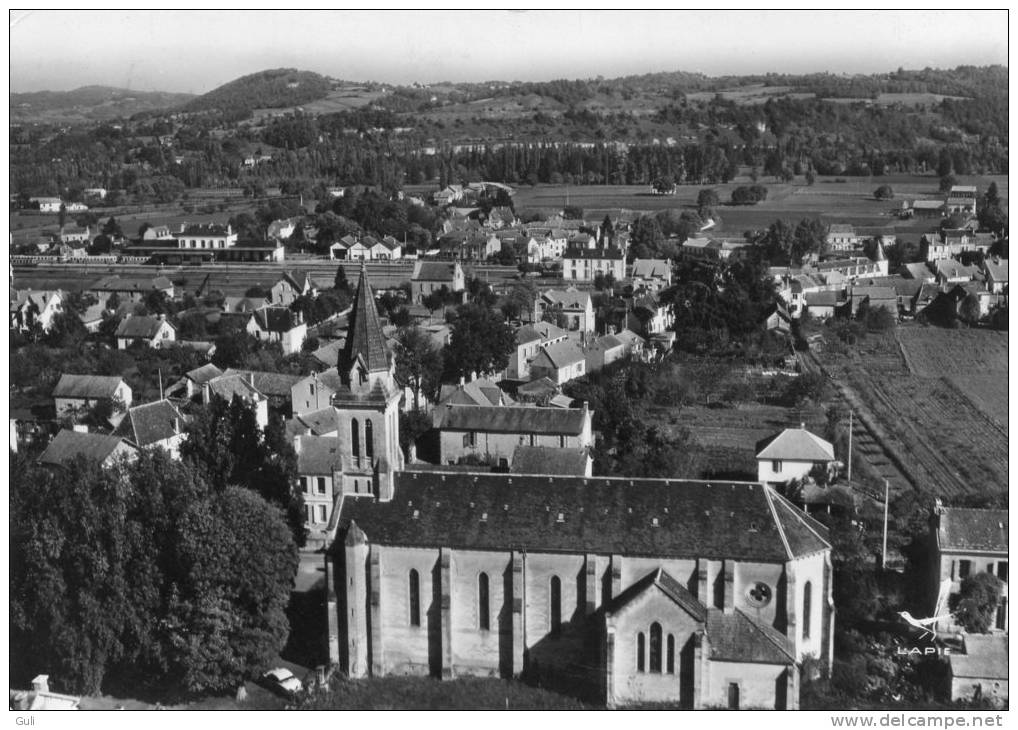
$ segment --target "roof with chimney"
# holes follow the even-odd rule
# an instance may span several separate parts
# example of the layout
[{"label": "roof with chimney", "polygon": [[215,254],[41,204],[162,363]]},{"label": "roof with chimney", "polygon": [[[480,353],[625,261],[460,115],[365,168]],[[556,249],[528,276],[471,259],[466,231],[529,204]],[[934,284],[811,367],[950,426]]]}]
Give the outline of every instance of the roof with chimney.
[{"label": "roof with chimney", "polygon": [[388,370],[390,366],[390,353],[383,332],[372,289],[368,280],[366,266],[362,263],[359,280],[350,315],[348,332],[340,362],[340,368],[349,369],[360,355],[368,372]]},{"label": "roof with chimney", "polygon": [[122,377],[116,376],[82,375],[64,373],[60,378],[52,393],[53,398],[64,398],[95,399],[112,398],[116,395],[117,389],[124,381]]},{"label": "roof with chimney", "polygon": [[156,402],[130,407],[113,434],[127,439],[138,446],[148,446],[181,434],[183,419],[177,408],[169,401],[164,399]]},{"label": "roof with chimney", "polygon": [[442,384],[438,404],[492,406],[511,405],[512,400],[494,381],[486,379],[478,379],[468,382],[463,382],[459,384]]},{"label": "roof with chimney", "polygon": [[790,428],[757,443],[757,459],[780,459],[792,461],[833,461],[835,457],[833,447],[831,443],[817,436],[804,428]]},{"label": "roof with chimney", "polygon": [[416,264],[412,277],[412,281],[431,281],[451,283],[455,280],[456,270],[459,265],[455,263],[424,261],[419,260]]},{"label": "roof with chimney", "polygon": [[775,563],[830,550],[826,528],[788,503],[771,488],[757,483],[627,478],[547,476],[458,472],[396,472],[394,498],[387,502],[359,499],[344,500],[340,517],[344,531],[353,521],[370,542],[381,545],[487,550],[504,550],[509,546],[534,552],[621,554],[635,557],[728,559]]},{"label": "roof with chimney", "polygon": [[591,297],[590,293],[585,291],[581,292],[571,286],[570,288],[563,290],[549,290],[541,294],[542,300],[551,305],[559,305],[564,309],[573,309],[586,310],[591,304]]},{"label": "roof with chimney", "polygon": [[294,447],[297,457],[297,473],[301,475],[325,475],[332,476],[334,472],[343,470],[340,452],[340,439],[336,437],[298,436],[294,441]]},{"label": "roof with chimney", "polygon": [[266,332],[286,333],[302,325],[296,313],[286,307],[272,306],[267,306],[250,313],[259,329]]},{"label": "roof with chimney", "polygon": [[260,371],[241,370],[229,368],[223,374],[224,376],[241,375],[246,379],[253,382],[254,387],[261,393],[267,396],[290,399],[292,387],[306,377],[302,375]]},{"label": "roof with chimney", "polygon": [[1007,510],[964,508],[951,507],[938,509],[939,522],[937,533],[937,543],[940,550],[964,552],[989,552],[1008,553],[1008,531],[1009,519]]},{"label": "roof with chimney", "polygon": [[636,259],[633,263],[632,278],[660,278],[665,279],[669,277],[671,273],[671,269],[670,262],[665,259]]}]

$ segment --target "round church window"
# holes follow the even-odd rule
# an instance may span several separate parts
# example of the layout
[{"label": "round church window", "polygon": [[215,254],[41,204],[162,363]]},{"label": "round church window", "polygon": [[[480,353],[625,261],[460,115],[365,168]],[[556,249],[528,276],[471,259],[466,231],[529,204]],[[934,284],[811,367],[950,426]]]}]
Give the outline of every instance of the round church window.
[{"label": "round church window", "polygon": [[769,604],[772,598],[772,590],[768,584],[758,581],[753,584],[747,592],[747,598],[750,604],[755,607],[763,607]]}]

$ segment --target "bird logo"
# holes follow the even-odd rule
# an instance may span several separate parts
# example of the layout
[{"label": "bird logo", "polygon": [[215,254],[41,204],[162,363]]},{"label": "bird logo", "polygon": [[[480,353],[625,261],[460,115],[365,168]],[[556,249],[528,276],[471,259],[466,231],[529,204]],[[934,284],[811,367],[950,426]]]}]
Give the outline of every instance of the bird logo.
[{"label": "bird logo", "polygon": [[920,639],[928,635],[934,639],[936,639],[937,634],[934,626],[937,622],[951,618],[953,614],[946,614],[928,618],[918,619],[914,617],[907,611],[902,611],[897,614],[902,617],[906,623],[918,629],[922,632]]}]

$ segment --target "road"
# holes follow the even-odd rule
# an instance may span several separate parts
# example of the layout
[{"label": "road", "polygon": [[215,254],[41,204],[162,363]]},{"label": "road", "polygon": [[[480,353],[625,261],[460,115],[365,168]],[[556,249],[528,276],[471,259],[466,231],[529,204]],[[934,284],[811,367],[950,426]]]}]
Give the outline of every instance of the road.
[{"label": "road", "polygon": [[[169,278],[186,292],[194,293],[208,275],[210,288],[222,290],[227,295],[239,296],[253,286],[270,287],[284,271],[306,271],[323,287],[331,287],[338,265],[343,263],[348,280],[355,280],[360,264],[352,261],[344,262],[321,259],[296,259],[278,263],[217,263],[198,266],[163,266],[128,264],[70,264],[18,265],[13,267],[14,287],[20,289],[61,288],[71,290],[85,289],[100,278],[110,275],[152,277],[161,275]],[[367,269],[370,283],[376,289],[394,288],[411,279],[414,261],[397,262],[368,262]],[[507,284],[515,280],[519,270],[512,266],[466,263],[463,270],[468,277],[478,277],[487,281],[494,287]]]}]

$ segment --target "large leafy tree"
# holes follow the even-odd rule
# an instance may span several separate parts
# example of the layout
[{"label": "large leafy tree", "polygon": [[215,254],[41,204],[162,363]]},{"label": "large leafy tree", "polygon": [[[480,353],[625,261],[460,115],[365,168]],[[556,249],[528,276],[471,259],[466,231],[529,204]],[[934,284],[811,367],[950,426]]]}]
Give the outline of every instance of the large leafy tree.
[{"label": "large leafy tree", "polygon": [[231,486],[218,491],[191,466],[158,452],[105,469],[81,457],[58,473],[18,460],[11,467],[11,636],[16,682],[43,671],[53,674],[60,690],[95,694],[107,687],[157,688],[171,695],[225,691],[264,670],[287,640],[286,606],[297,564],[297,550],[280,511],[249,490]]},{"label": "large leafy tree", "polygon": [[416,326],[402,327],[396,332],[395,345],[396,377],[398,381],[410,387],[414,394],[414,411],[420,408],[419,395],[423,393],[432,400],[436,399],[439,388],[443,364],[441,351],[435,346],[427,332]]},{"label": "large leafy tree", "polygon": [[457,318],[452,328],[451,342],[446,348],[446,373],[452,375],[467,375],[473,372],[480,374],[497,372],[507,368],[509,354],[515,347],[515,336],[513,330],[492,310],[476,304],[466,304],[457,308]]}]

